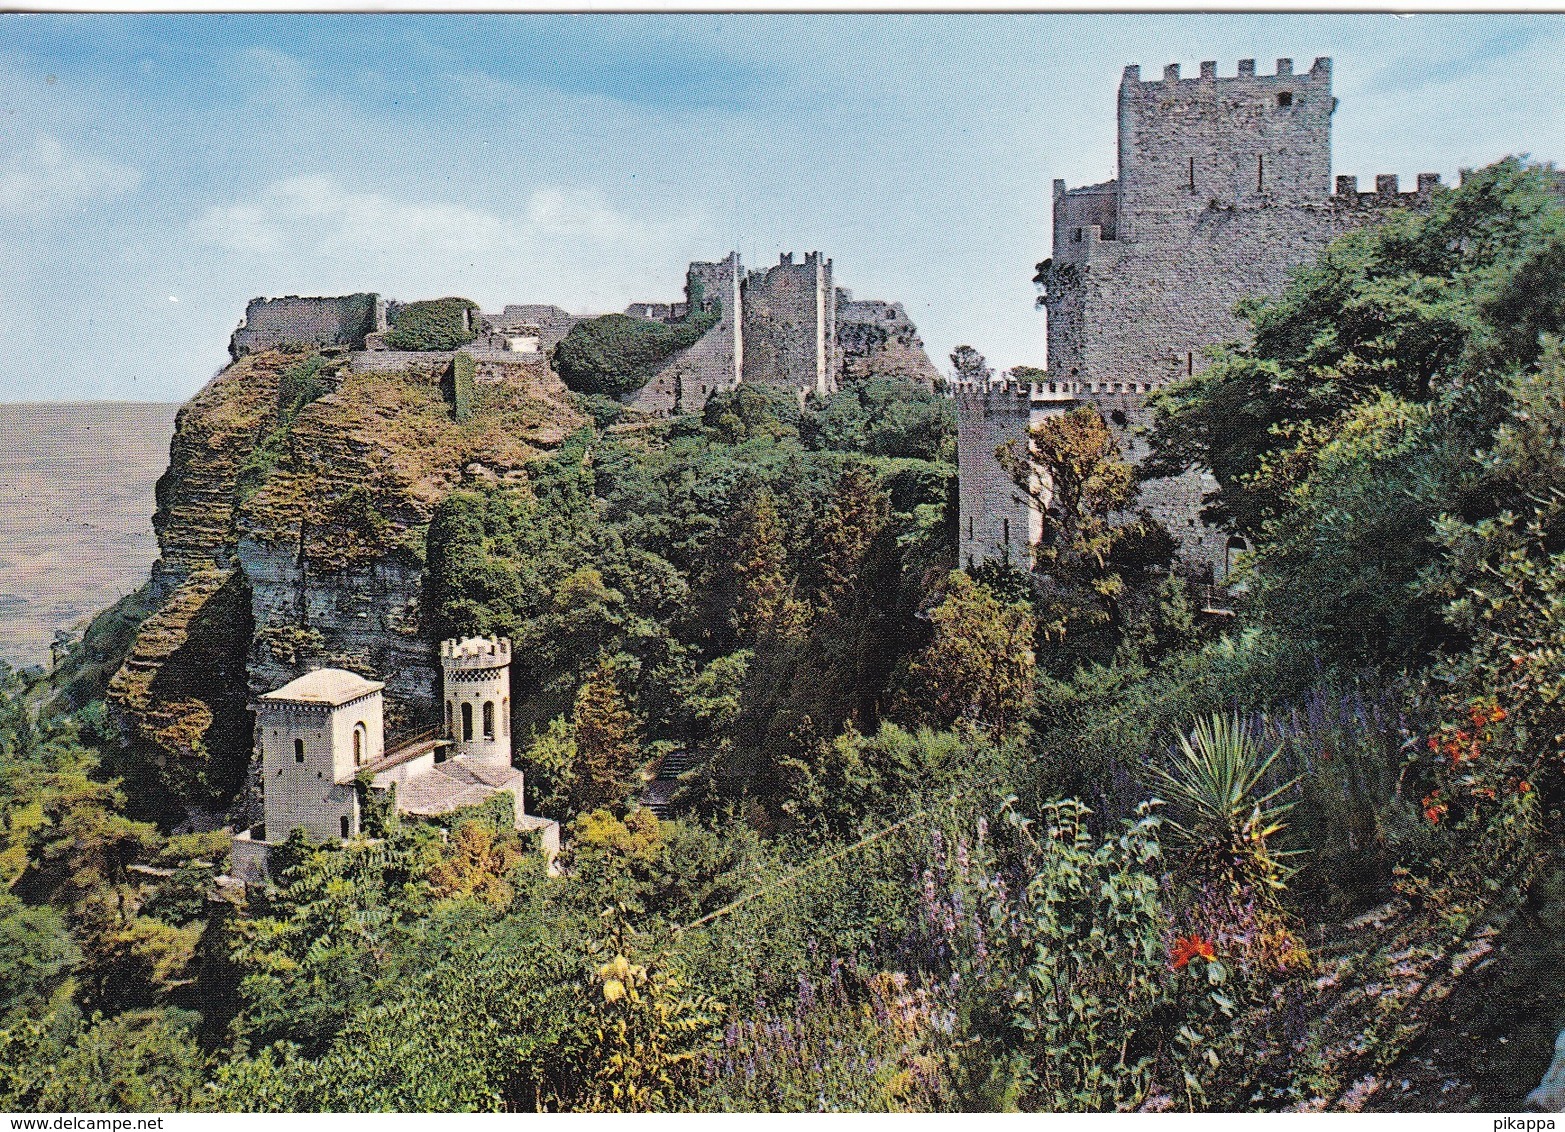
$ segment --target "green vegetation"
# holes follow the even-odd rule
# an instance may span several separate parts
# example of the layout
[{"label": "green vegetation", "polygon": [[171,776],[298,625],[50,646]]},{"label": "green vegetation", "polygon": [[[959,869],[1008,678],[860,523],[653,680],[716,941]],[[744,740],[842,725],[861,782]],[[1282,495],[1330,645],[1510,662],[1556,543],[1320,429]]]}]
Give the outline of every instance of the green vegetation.
[{"label": "green vegetation", "polygon": [[[207,901],[222,842],[134,821],[107,770],[117,728],[99,708],[36,719],[20,677],[0,681],[0,941],[0,1058],[0,1102],[9,1107],[323,1110],[1311,1110],[1398,1104],[1387,1089],[1433,1057],[1470,1108],[1513,1108],[1517,1080],[1542,1074],[1548,1042],[1517,1052],[1501,1074],[1430,1036],[1554,1031],[1561,962],[1558,841],[1565,790],[1565,357],[1552,274],[1564,214],[1547,171],[1507,161],[1437,195],[1433,212],[1343,239],[1274,301],[1249,305],[1256,343],[1160,396],[1159,459],[1216,468],[1222,508],[1252,540],[1235,617],[1202,618],[1102,419],[1090,411],[1055,417],[1032,438],[1054,481],[1036,572],[1008,562],[957,570],[948,411],[910,387],[864,386],[806,405],[749,385],[713,395],[701,413],[624,429],[585,423],[521,481],[472,485],[442,498],[428,527],[426,632],[511,636],[513,729],[531,809],[566,823],[560,877],[509,826],[504,798],[434,825],[374,815],[375,840],[284,847],[273,885],[230,903]],[[681,770],[664,818],[637,804],[643,781]],[[1228,413],[1252,414],[1255,428],[1222,431]]]},{"label": "green vegetation", "polygon": [[459,422],[466,422],[472,416],[475,393],[476,363],[472,355],[465,351],[459,350],[453,358],[451,374],[452,400],[454,417]]},{"label": "green vegetation", "polygon": [[618,397],[636,391],[648,382],[661,364],[677,352],[694,344],[721,319],[716,309],[694,314],[683,322],[672,325],[622,314],[611,314],[577,323],[552,351],[552,364],[566,385],[576,393]]},{"label": "green vegetation", "polygon": [[397,307],[389,317],[391,327],[386,337],[386,345],[392,349],[411,351],[440,351],[453,350],[477,337],[479,306],[471,300],[454,296],[440,299],[412,302]]}]

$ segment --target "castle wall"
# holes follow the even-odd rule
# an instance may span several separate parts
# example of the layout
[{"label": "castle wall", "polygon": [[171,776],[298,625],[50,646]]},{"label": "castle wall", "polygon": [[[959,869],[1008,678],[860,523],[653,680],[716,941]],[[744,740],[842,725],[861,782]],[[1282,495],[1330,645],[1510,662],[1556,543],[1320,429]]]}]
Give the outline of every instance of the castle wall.
[{"label": "castle wall", "polygon": [[710,391],[732,388],[743,377],[744,323],[741,262],[736,251],[720,262],[691,262],[687,275],[685,309],[692,315],[720,309],[720,320],[692,345],[667,359],[645,386],[619,399],[624,403],[643,412],[659,414],[699,410]]},{"label": "castle wall", "polygon": [[480,322],[484,333],[502,337],[536,327],[540,352],[546,353],[559,343],[581,319],[557,306],[546,304],[507,304],[501,313],[481,315]]},{"label": "castle wall", "polygon": [[367,333],[385,330],[385,305],[373,294],[360,293],[339,297],[287,297],[274,299],[258,298],[248,303],[244,322],[231,337],[229,354],[236,359],[245,354],[290,345],[315,346],[341,346],[361,350]]}]

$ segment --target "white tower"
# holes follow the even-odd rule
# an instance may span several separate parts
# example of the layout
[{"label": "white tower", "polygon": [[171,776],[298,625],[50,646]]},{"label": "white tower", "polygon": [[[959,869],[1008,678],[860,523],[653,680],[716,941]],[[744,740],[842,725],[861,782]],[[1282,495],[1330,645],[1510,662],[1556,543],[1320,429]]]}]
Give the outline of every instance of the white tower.
[{"label": "white tower", "polygon": [[360,769],[379,760],[384,752],[382,685],[341,669],[318,669],[260,697],[255,704],[257,740],[261,755],[265,835],[259,839],[282,843],[296,827],[304,830],[313,842],[358,835],[359,810],[354,780]]},{"label": "white tower", "polygon": [[451,753],[478,762],[507,767],[511,765],[509,685],[510,641],[505,638],[476,637],[441,642],[441,658],[444,692],[444,735],[453,741]]}]

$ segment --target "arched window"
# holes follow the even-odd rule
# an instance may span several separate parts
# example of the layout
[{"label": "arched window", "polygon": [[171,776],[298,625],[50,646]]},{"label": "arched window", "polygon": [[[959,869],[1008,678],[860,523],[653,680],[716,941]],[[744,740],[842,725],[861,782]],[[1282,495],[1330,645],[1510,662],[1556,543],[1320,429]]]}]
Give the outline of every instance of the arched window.
[{"label": "arched window", "polygon": [[340,833],[343,838],[348,838],[350,835],[350,819],[348,815],[340,815]]},{"label": "arched window", "polygon": [[471,703],[463,703],[461,706],[463,741],[471,741],[473,737],[473,715]]},{"label": "arched window", "polygon": [[303,739],[294,739],[294,752],[296,763],[302,763],[305,761],[305,745]]},{"label": "arched window", "polygon": [[363,721],[356,723],[353,733],[353,746],[354,762],[356,766],[361,765],[366,757],[367,747],[367,728]]},{"label": "arched window", "polygon": [[495,706],[493,701],[486,701],[483,705],[483,736],[486,740],[495,738]]}]

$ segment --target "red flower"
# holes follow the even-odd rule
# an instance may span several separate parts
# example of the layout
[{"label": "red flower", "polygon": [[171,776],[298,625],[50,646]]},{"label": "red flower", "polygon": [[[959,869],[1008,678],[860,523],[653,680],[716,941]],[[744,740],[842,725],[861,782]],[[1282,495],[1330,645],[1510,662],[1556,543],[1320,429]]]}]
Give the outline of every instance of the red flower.
[{"label": "red flower", "polygon": [[1191,959],[1198,957],[1210,961],[1216,958],[1215,947],[1211,942],[1198,936],[1178,937],[1170,951],[1171,969],[1180,970],[1186,967]]},{"label": "red flower", "polygon": [[1528,794],[1532,789],[1530,782],[1524,780],[1519,783],[1517,789],[1519,794]]}]

